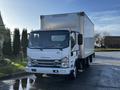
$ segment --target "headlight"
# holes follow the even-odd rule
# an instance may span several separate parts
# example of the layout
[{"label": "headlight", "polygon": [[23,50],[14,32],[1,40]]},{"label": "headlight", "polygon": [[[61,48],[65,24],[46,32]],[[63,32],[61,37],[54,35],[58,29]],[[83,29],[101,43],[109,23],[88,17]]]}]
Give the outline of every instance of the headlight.
[{"label": "headlight", "polygon": [[27,57],[27,65],[30,66],[31,66],[31,58],[29,57]]},{"label": "headlight", "polygon": [[66,57],[62,59],[61,62],[61,66],[66,68],[67,67],[69,66],[69,61],[67,57]]}]

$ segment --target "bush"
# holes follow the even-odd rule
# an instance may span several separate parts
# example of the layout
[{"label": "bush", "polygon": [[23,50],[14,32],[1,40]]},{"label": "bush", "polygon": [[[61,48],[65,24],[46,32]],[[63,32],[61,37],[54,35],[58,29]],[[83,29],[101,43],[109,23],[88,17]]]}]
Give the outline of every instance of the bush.
[{"label": "bush", "polygon": [[0,60],[0,66],[4,66],[10,64],[12,62],[8,59],[3,59],[5,60]]}]

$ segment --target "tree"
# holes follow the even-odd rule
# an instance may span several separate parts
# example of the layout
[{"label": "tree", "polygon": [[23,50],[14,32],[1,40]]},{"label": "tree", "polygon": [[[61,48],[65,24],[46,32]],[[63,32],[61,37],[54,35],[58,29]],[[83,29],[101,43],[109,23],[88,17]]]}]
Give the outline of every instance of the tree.
[{"label": "tree", "polygon": [[95,46],[97,47],[101,47],[101,42],[102,36],[101,38],[101,33],[96,32],[95,35]]},{"label": "tree", "polygon": [[16,27],[14,31],[13,42],[13,54],[16,56],[18,56],[20,51],[20,35],[18,27],[17,29]]},{"label": "tree", "polygon": [[101,46],[105,47],[104,44],[105,46],[104,42],[105,43],[104,41],[106,36],[110,36],[110,33],[106,31],[105,30],[102,34],[101,45]]},{"label": "tree", "polygon": [[23,52],[24,56],[26,56],[27,47],[28,43],[27,30],[28,29],[23,29],[22,33],[21,44],[21,48]]},{"label": "tree", "polygon": [[105,32],[101,33],[96,32],[95,35],[95,46],[98,47],[104,47],[104,42],[105,36],[110,36],[109,32],[103,31]]},{"label": "tree", "polygon": [[4,57],[5,56],[11,56],[12,54],[11,39],[10,29],[6,29],[6,36],[7,36],[4,41],[3,44],[3,49],[2,49]]}]

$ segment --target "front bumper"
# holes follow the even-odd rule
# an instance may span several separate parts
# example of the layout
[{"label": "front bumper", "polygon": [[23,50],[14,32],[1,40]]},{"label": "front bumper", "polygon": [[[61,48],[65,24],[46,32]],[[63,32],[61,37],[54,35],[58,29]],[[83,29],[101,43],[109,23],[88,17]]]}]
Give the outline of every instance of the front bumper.
[{"label": "front bumper", "polygon": [[61,75],[67,75],[71,73],[71,68],[52,68],[38,67],[26,67],[25,71],[26,69],[26,72],[33,73],[37,73],[50,74],[55,74],[58,75],[56,74]]}]

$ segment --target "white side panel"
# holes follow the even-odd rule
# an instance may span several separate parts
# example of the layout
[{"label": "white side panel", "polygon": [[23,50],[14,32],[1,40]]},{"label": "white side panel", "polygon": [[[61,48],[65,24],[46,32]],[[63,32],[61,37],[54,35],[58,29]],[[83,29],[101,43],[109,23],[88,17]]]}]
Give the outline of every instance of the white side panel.
[{"label": "white side panel", "polygon": [[85,57],[84,53],[85,49],[84,51],[84,33],[83,35],[84,31],[84,16],[80,16],[80,31],[82,32],[80,32],[83,36],[83,44],[81,45],[80,46],[80,58],[84,58]]},{"label": "white side panel", "polygon": [[84,57],[86,57],[94,53],[94,25],[93,24],[87,16],[85,14],[84,19],[84,31],[83,35],[84,41]]}]

